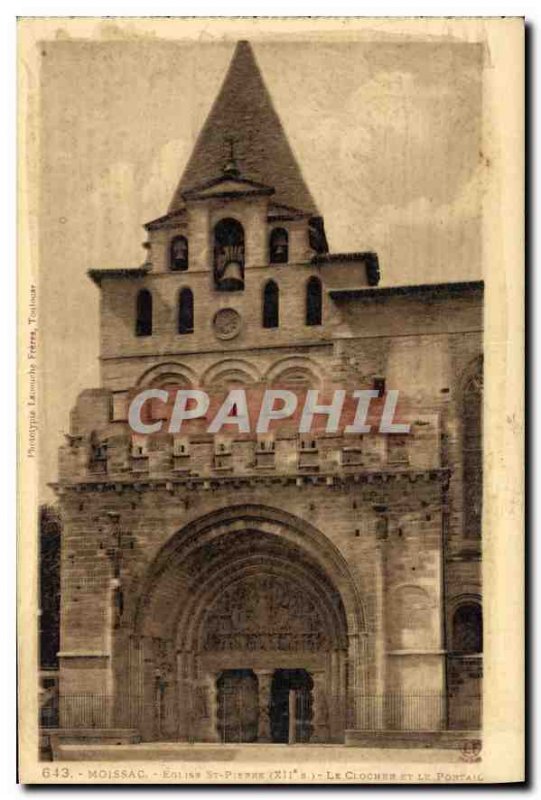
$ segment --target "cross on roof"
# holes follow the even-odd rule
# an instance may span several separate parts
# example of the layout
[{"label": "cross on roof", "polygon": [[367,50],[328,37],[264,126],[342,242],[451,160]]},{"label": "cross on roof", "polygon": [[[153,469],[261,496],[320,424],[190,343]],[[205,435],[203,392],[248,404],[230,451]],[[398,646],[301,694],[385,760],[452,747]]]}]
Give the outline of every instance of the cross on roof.
[{"label": "cross on roof", "polygon": [[224,138],[225,143],[229,145],[229,155],[224,165],[222,170],[225,175],[236,177],[240,177],[240,170],[239,170],[235,159],[234,146],[237,141],[237,138],[231,135],[226,135]]}]

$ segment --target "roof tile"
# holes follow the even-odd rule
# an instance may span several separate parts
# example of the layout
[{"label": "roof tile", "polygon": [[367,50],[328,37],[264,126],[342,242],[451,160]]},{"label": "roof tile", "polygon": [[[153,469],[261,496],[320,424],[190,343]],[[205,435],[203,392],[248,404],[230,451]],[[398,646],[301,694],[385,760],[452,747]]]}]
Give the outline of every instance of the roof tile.
[{"label": "roof tile", "polygon": [[171,202],[169,212],[175,211],[184,205],[182,194],[204,182],[221,174],[227,155],[227,138],[233,136],[235,157],[243,177],[275,187],[275,202],[294,207],[315,216],[319,214],[288,141],[258,67],[250,44],[244,40],[237,44],[233,58],[223,84],[196,142],[194,149]]}]

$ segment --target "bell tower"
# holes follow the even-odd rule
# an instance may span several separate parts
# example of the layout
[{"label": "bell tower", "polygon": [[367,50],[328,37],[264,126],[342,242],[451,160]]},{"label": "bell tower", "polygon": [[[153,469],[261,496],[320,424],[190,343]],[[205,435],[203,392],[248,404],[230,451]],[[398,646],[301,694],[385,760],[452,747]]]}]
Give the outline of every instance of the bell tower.
[{"label": "bell tower", "polygon": [[144,374],[160,365],[166,356],[201,363],[201,352],[229,354],[248,349],[285,348],[294,340],[297,347],[333,340],[340,318],[329,292],[344,286],[351,288],[377,284],[380,275],[375,253],[329,254],[323,219],[307,186],[263,80],[249,42],[238,42],[228,72],[174,193],[166,214],[147,223],[146,261],[139,269],[90,270],[90,276],[100,287],[102,295],[101,351],[103,385],[114,392],[117,403],[122,404],[121,396],[140,383]]},{"label": "bell tower", "polygon": [[[209,287],[221,291],[242,291],[245,287],[245,268],[270,263],[304,262],[328,249],[322,219],[305,182],[263,81],[250,46],[247,42],[239,42],[223,85],[197,141],[165,216],[148,223],[150,261],[153,271],[169,270],[177,257],[181,260],[189,249],[194,270],[212,267],[213,279]],[[183,237],[188,229],[190,234],[188,244]]]}]

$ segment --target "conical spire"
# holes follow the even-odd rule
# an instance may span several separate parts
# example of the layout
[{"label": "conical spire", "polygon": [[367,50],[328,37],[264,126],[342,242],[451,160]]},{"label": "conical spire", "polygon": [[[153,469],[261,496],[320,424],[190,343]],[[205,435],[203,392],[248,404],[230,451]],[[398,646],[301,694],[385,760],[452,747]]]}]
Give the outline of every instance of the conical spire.
[{"label": "conical spire", "polygon": [[305,183],[258,67],[250,44],[244,40],[237,44],[233,58],[223,84],[196,142],[194,149],[169,207],[169,213],[183,207],[182,193],[222,173],[227,156],[229,142],[234,141],[235,163],[243,177],[274,187],[276,192],[272,199],[277,203],[290,206],[318,217],[318,212],[313,199]]}]

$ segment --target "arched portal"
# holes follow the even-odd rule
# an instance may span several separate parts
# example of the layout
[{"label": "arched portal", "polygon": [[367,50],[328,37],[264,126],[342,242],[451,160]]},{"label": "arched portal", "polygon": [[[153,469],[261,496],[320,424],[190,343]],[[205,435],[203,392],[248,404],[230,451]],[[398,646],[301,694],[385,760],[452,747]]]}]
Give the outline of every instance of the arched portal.
[{"label": "arched portal", "polygon": [[276,509],[239,505],[198,519],[174,535],[155,559],[132,607],[133,621],[130,651],[128,655],[131,691],[140,698],[138,726],[144,739],[203,741],[312,742],[343,741],[345,727],[355,725],[355,697],[360,687],[365,664],[359,644],[365,630],[362,610],[344,559],[324,535],[308,524]]}]

